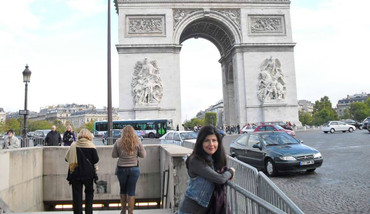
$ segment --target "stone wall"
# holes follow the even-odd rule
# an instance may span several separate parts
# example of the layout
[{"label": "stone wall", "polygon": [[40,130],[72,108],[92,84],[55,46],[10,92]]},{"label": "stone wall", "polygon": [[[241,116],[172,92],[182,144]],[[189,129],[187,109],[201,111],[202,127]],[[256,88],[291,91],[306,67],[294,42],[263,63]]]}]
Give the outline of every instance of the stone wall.
[{"label": "stone wall", "polygon": [[[66,180],[68,168],[68,164],[64,159],[68,147],[40,147],[36,148],[26,148],[10,150],[0,150],[0,198],[8,205],[10,210],[16,212],[44,211],[44,203],[50,203],[64,201],[72,201],[72,196],[71,187]],[[137,185],[136,194],[138,199],[159,199],[162,197],[163,177],[163,171],[169,168],[168,180],[168,201],[170,202],[165,204],[164,208],[172,208],[173,210],[178,206],[187,185],[187,180],[186,169],[183,157],[191,152],[189,149],[174,145],[145,145],[147,156],[143,159],[139,159],[139,163],[141,174]],[[94,200],[115,200],[119,201],[119,184],[115,174],[114,176],[117,159],[111,158],[112,146],[98,146],[97,149],[100,160],[98,164],[99,169],[98,173],[99,179],[98,186],[94,185],[95,191]]]}]

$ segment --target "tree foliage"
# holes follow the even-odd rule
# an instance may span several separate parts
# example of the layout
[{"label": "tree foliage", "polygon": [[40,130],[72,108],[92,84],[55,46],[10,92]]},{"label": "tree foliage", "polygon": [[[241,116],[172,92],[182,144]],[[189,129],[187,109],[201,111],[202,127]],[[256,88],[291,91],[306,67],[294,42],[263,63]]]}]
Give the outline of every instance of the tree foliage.
[{"label": "tree foliage", "polygon": [[193,130],[193,127],[195,126],[199,127],[197,126],[204,126],[205,122],[203,117],[203,119],[196,118],[192,118],[190,121],[186,121],[183,125],[185,129],[189,129]]},{"label": "tree foliage", "polygon": [[7,120],[5,126],[5,130],[8,131],[9,129],[13,129],[11,130],[15,131],[15,135],[21,135],[22,131],[21,130],[20,121],[14,118],[10,118],[12,119]]},{"label": "tree foliage", "polygon": [[50,121],[42,120],[40,121],[31,121],[28,126],[28,131],[42,130],[47,129],[51,129],[52,123]]},{"label": "tree foliage", "polygon": [[312,124],[317,126],[320,125],[321,125],[331,120],[338,120],[338,116],[334,109],[333,110],[332,105],[328,97],[326,96],[325,96],[320,99],[321,100],[315,102],[313,113],[313,119]]},{"label": "tree foliage", "polygon": [[216,126],[217,124],[217,113],[213,112],[206,112],[205,115],[205,125],[211,125]]},{"label": "tree foliage", "polygon": [[350,112],[352,118],[357,121],[361,121],[366,118],[366,117],[370,115],[370,107],[365,103],[359,102],[355,102],[350,104],[349,112]]},{"label": "tree foliage", "polygon": [[299,120],[302,124],[303,126],[308,125],[312,125],[313,119],[310,113],[300,111],[299,114]]}]

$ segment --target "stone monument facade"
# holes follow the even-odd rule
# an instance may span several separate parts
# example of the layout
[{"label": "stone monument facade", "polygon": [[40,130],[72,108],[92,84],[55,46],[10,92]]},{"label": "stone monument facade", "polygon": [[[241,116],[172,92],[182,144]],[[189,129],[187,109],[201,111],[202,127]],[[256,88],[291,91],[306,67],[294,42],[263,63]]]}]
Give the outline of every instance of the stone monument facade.
[{"label": "stone monument facade", "polygon": [[173,127],[181,126],[181,96],[179,56],[182,42],[188,39],[201,37],[210,41],[217,47],[221,55],[219,60],[222,70],[223,92],[225,125],[243,125],[247,123],[269,121],[288,121],[299,124],[294,61],[294,45],[292,35],[290,19],[290,0],[216,0],[212,1],[204,0],[115,0],[115,5],[119,18],[119,42],[116,46],[119,54],[119,109],[120,119],[145,119],[164,118],[173,120]]}]

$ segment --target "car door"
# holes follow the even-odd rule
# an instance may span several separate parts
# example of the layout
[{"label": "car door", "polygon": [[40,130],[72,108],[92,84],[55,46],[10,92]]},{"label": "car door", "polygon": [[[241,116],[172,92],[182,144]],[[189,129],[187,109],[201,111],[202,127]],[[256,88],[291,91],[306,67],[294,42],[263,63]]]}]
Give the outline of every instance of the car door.
[{"label": "car door", "polygon": [[348,130],[347,125],[346,123],[342,122],[338,122],[338,126],[339,126],[341,131],[345,131]]},{"label": "car door", "polygon": [[232,153],[234,153],[235,157],[240,160],[244,162],[246,162],[247,145],[248,135],[242,135],[242,136],[238,138],[235,142],[235,145],[233,146]]},{"label": "car door", "polygon": [[173,140],[173,144],[180,145],[178,146],[182,146],[182,145],[179,133],[174,133]]},{"label": "car door", "polygon": [[165,140],[165,144],[171,144],[173,141],[173,134],[175,133],[171,132],[170,133],[169,132],[167,136],[166,134]]},{"label": "car door", "polygon": [[[260,138],[258,134],[251,134],[249,137],[247,145],[246,162],[253,166],[257,167],[255,168],[260,168],[264,167],[264,160],[263,162],[264,153],[262,150],[262,146]],[[258,148],[254,148],[254,144],[258,146]]]},{"label": "car door", "polygon": [[340,131],[341,130],[338,124],[338,122],[331,122],[330,124],[330,128],[336,129],[334,130],[336,131]]}]

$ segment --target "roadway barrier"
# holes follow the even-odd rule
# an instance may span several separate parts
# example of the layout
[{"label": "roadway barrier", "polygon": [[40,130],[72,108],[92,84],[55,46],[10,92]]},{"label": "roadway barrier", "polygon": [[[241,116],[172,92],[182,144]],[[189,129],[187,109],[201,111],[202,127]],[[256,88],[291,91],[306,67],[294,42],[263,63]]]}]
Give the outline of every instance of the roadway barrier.
[{"label": "roadway barrier", "polygon": [[[232,213],[273,213],[303,214],[299,207],[292,202],[264,173],[259,171],[255,168],[228,155],[228,166],[236,169],[235,178],[227,183],[228,189],[228,201],[232,208]],[[272,210],[270,206],[275,207]]]}]

